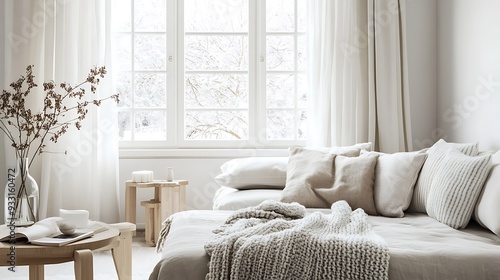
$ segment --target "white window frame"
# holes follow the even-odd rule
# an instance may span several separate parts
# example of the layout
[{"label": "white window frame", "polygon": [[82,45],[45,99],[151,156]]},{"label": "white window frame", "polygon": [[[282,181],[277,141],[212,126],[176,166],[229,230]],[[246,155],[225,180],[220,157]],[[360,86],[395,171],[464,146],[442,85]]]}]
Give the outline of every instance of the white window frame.
[{"label": "white window frame", "polygon": [[[184,96],[185,78],[184,61],[184,0],[167,0],[166,27],[166,41],[167,63],[166,68],[167,78],[166,115],[167,135],[166,140],[131,141],[125,140],[119,141],[119,147],[123,149],[178,148],[197,148],[245,149],[254,148],[275,149],[286,148],[292,145],[305,145],[306,140],[266,140],[266,134],[266,44],[266,28],[265,24],[266,14],[266,0],[249,0],[249,67],[248,71],[249,91],[249,106],[248,110],[249,118],[249,140],[184,140],[185,115]],[[131,25],[132,54],[134,51],[134,1],[130,1],[132,6]],[[297,35],[301,32],[294,31],[295,49],[297,49]],[[297,30],[297,3],[295,9],[295,27]],[[132,114],[131,119],[132,131],[135,122]],[[295,66],[296,82],[297,86],[297,66]],[[134,109],[130,112],[133,114],[138,109]],[[132,78],[132,89],[134,83]],[[297,100],[295,95],[295,105]],[[134,62],[132,57],[132,66]]]}]

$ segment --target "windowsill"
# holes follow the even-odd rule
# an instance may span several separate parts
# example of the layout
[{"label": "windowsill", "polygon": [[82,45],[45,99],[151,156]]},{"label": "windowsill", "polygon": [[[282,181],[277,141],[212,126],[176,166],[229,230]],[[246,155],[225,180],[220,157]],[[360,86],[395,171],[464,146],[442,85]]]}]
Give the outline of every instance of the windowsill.
[{"label": "windowsill", "polygon": [[259,156],[288,156],[288,148],[251,148],[247,149],[235,148],[231,149],[203,148],[180,148],[176,149],[158,148],[157,149],[121,148],[119,151],[119,159],[142,159],[165,158],[173,159],[174,158],[182,159],[193,158],[233,158]]}]

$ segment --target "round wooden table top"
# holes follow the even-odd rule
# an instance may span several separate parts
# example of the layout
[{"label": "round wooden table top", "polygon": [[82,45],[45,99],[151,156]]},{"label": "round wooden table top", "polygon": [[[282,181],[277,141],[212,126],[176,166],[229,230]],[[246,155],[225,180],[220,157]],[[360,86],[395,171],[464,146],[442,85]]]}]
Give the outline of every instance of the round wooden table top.
[{"label": "round wooden table top", "polygon": [[[103,248],[118,242],[119,229],[110,228],[95,234],[91,237],[87,238],[62,246],[48,246],[34,245],[22,243],[18,243],[0,242],[0,266],[11,266],[10,261],[14,255],[16,265],[34,265],[53,264],[73,261],[74,252],[83,249],[95,250]],[[0,231],[4,236],[6,230],[8,230],[6,226],[1,226]]]}]

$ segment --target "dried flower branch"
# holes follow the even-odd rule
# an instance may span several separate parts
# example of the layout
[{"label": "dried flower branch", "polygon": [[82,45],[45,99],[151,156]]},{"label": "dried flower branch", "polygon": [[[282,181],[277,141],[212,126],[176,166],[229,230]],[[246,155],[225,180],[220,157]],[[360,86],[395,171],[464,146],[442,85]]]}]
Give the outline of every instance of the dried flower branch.
[{"label": "dried flower branch", "polygon": [[118,103],[120,98],[118,94],[102,99],[83,100],[88,93],[84,87],[90,84],[90,92],[94,96],[100,81],[107,72],[105,66],[91,68],[86,80],[74,86],[64,82],[59,85],[60,94],[54,81],[44,82],[43,87],[44,93],[43,108],[36,114],[26,107],[26,98],[38,85],[34,83],[33,65],[29,65],[26,69],[26,76],[22,76],[16,81],[10,84],[11,91],[3,90],[0,100],[0,128],[10,140],[18,158],[27,158],[33,152],[29,165],[30,167],[35,157],[44,151],[46,139],[56,143],[62,135],[68,131],[69,127],[73,125],[79,130],[82,126],[81,121],[83,121],[88,113],[87,106],[92,105],[99,106],[104,100],[111,99]]}]

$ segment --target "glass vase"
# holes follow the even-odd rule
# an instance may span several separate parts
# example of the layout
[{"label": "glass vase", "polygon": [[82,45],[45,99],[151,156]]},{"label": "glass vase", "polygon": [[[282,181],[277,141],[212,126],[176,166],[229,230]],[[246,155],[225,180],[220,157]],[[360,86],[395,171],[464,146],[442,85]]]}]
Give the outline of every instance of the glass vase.
[{"label": "glass vase", "polygon": [[8,169],[7,180],[5,191],[5,206],[4,213],[6,225],[23,226],[28,226],[38,221],[39,197],[39,189],[37,184],[33,177],[29,173],[29,162],[28,158],[19,159],[15,168]]}]

